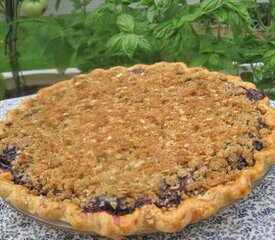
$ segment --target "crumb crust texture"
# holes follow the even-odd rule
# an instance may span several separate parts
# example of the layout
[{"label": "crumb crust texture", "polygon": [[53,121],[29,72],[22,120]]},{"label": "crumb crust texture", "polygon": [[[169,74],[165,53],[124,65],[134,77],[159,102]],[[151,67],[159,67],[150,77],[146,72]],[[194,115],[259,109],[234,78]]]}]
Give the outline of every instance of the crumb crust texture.
[{"label": "crumb crust texture", "polygon": [[123,67],[114,67],[108,70],[97,69],[88,74],[83,74],[41,90],[35,98],[24,100],[19,108],[9,111],[6,120],[0,123],[0,196],[15,206],[43,217],[56,219],[70,223],[76,229],[93,232],[116,239],[138,233],[157,231],[174,232],[180,230],[189,224],[210,216],[229,203],[245,196],[251,191],[251,185],[265,174],[267,167],[275,162],[275,110],[269,107],[269,100],[250,83],[244,82],[238,77],[230,76],[200,68],[189,68],[182,63],[170,63],[163,62],[152,65],[136,65],[129,68]]}]

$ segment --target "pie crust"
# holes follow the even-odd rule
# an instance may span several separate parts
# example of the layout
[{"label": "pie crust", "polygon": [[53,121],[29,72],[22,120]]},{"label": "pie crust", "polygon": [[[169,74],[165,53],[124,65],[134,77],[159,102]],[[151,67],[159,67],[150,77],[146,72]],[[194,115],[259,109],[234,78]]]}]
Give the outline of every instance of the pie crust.
[{"label": "pie crust", "polygon": [[[251,186],[265,174],[269,166],[275,163],[275,110],[270,107],[268,96],[254,102],[268,127],[270,133],[261,140],[264,144],[263,150],[253,153],[254,165],[242,169],[232,181],[212,187],[202,194],[190,197],[181,202],[177,207],[169,210],[164,210],[158,207],[154,204],[149,203],[137,208],[130,214],[120,215],[110,214],[105,211],[91,212],[84,211],[76,204],[72,202],[62,201],[55,201],[44,196],[32,194],[28,188],[22,185],[13,183],[11,172],[4,170],[0,168],[0,196],[5,200],[17,208],[22,209],[32,214],[36,214],[42,217],[63,221],[68,223],[78,230],[92,232],[115,239],[120,239],[125,236],[141,233],[160,231],[167,232],[174,232],[179,231],[189,224],[197,222],[214,214],[222,208],[230,203],[247,195],[251,192]],[[221,73],[211,72],[203,68],[188,68],[184,63],[170,63],[163,62],[152,65],[147,65],[139,64],[129,68],[121,67],[115,67],[108,70],[97,69],[87,75],[83,74],[77,76],[72,80],[76,81],[91,76],[98,76],[107,71],[110,73],[114,72],[118,78],[120,73],[132,71],[142,75],[143,70],[166,68],[169,77],[169,69],[176,69],[183,72],[196,72],[198,77],[208,82],[207,76],[215,77],[241,88],[248,89],[257,89],[252,83],[244,82],[238,77],[225,75]],[[0,128],[0,139],[8,123],[12,123],[18,115],[18,111],[28,111],[29,100],[24,100],[18,109],[13,110],[8,113],[6,120],[1,123]],[[43,89],[38,92],[38,96],[42,98],[50,92],[67,86],[68,81],[64,81],[50,87]]]}]

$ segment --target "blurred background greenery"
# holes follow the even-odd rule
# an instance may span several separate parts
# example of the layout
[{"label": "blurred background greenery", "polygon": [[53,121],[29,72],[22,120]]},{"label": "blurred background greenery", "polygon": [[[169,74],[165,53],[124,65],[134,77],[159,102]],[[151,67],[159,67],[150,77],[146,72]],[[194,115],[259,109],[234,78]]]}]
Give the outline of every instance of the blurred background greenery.
[{"label": "blurred background greenery", "polygon": [[[68,67],[76,67],[82,72],[87,72],[95,68],[101,67],[106,68],[117,65],[123,65],[128,66],[137,63],[152,63],[160,61],[182,61],[191,66],[205,66],[211,70],[222,71],[230,74],[239,75],[245,80],[254,83],[269,96],[275,100],[275,26],[274,22],[275,14],[275,1],[271,0],[261,3],[251,0],[209,0],[188,2],[183,0],[119,0],[97,1],[96,7],[88,8],[93,0],[71,0],[72,10],[67,14],[57,15],[61,10],[63,0],[50,1],[55,4],[56,13],[46,16],[42,15],[49,5],[46,0],[1,0],[0,14],[4,17],[0,23],[0,72],[12,72],[15,83],[14,96],[5,87],[5,81],[0,76],[1,97],[7,96],[12,97],[26,94],[24,77],[21,73],[22,70],[46,69],[55,68],[62,74]],[[37,85],[45,85],[37,79]]]}]

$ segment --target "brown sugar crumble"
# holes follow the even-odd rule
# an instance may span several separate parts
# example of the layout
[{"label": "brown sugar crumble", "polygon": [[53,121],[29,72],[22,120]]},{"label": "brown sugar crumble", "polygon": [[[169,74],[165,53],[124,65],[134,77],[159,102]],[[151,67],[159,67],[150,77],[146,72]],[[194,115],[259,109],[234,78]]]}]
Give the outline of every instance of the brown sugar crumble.
[{"label": "brown sugar crumble", "polygon": [[[29,188],[31,193],[38,195],[44,195],[53,200],[73,202],[87,211],[107,210],[121,215],[129,213],[136,207],[151,203],[165,209],[175,208],[181,201],[192,196],[202,194],[211,187],[228,183],[236,178],[241,169],[254,165],[253,153],[260,150],[264,147],[261,140],[268,132],[268,126],[264,125],[261,113],[257,108],[253,91],[248,98],[246,89],[237,86],[227,81],[223,81],[218,73],[206,73],[197,68],[183,69],[177,64],[169,67],[155,68],[149,66],[135,70],[124,68],[115,68],[111,70],[102,70],[86,75],[81,75],[32,99],[28,100],[26,110],[18,109],[13,112],[13,121],[8,123],[1,137],[0,149],[4,152],[0,155],[0,164],[10,167],[15,183],[24,185]],[[16,148],[17,152],[16,160],[10,153],[9,158],[3,153]]]}]

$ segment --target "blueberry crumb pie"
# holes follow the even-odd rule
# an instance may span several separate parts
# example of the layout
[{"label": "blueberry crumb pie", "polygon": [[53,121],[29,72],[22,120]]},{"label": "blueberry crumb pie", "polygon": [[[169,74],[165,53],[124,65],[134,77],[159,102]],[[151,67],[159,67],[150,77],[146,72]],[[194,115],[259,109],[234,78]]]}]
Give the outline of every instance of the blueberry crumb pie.
[{"label": "blueberry crumb pie", "polygon": [[35,97],[23,101],[19,108],[11,110],[4,121],[0,122],[0,196],[15,207],[43,217],[67,222],[75,229],[96,233],[116,239],[129,235],[156,231],[173,232],[181,230],[187,225],[208,217],[214,214],[227,204],[243,197],[250,193],[252,184],[263,176],[269,166],[275,163],[275,110],[270,107],[268,98],[251,83],[244,82],[238,77],[230,76],[200,68],[188,68],[182,63],[170,63],[163,62],[152,65],[139,64],[129,68],[123,67],[114,67],[108,70],[97,69],[88,74],[82,74],[71,79],[41,90]]}]

